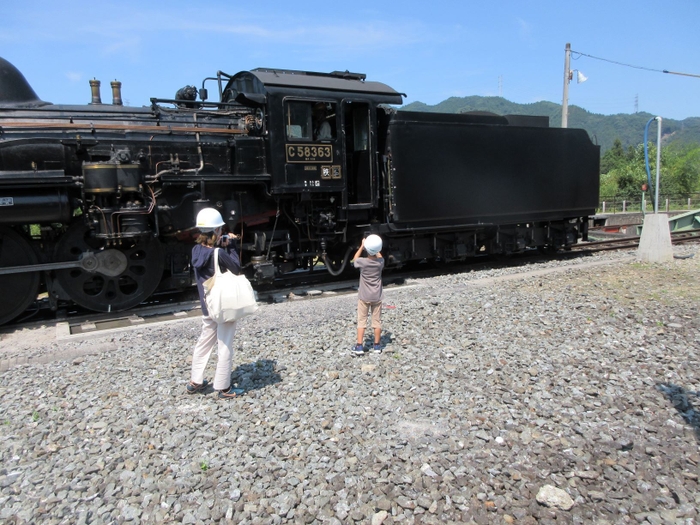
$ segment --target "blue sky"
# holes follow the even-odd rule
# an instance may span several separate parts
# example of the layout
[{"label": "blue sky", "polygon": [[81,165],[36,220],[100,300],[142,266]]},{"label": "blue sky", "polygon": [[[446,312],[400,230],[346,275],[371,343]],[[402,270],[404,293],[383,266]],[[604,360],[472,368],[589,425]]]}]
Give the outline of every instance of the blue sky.
[{"label": "blue sky", "polygon": [[[574,51],[634,66],[700,75],[700,0],[587,0],[551,1],[547,0],[371,1],[336,2],[203,0],[195,1],[73,0],[66,2],[42,0],[0,1],[0,55],[19,68],[42,99],[55,103],[86,103],[90,101],[89,78],[102,80],[102,101],[112,101],[108,82],[117,78],[123,85],[123,99],[134,106],[148,105],[150,97],[172,98],[179,87],[189,84],[200,86],[203,78],[215,75],[218,70],[231,74],[257,67],[267,67],[319,71],[348,70],[367,74],[368,80],[381,81],[408,95],[405,101],[435,104],[453,96],[500,96],[520,104],[544,100],[562,104],[565,46],[568,41]],[[600,114],[633,113],[635,109],[674,119],[700,116],[700,79],[627,67],[574,54],[570,68],[579,70],[589,79],[583,84],[570,83],[569,103]]]}]

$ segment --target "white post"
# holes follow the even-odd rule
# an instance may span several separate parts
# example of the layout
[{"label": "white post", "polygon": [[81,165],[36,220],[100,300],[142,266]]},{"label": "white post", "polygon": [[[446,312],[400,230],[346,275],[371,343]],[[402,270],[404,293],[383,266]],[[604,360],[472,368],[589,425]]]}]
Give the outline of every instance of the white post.
[{"label": "white post", "polygon": [[562,110],[562,121],[561,128],[567,128],[568,122],[568,94],[570,78],[571,75],[570,70],[570,58],[571,50],[570,43],[566,43],[565,56],[564,81],[563,95]]},{"label": "white post", "polygon": [[[645,216],[640,241],[637,252],[637,258],[642,261],[655,263],[670,262],[673,260],[673,252],[670,234],[670,228],[667,213],[659,214],[658,204],[659,194],[660,170],[661,132],[662,117],[655,117],[658,125],[657,140],[656,179],[654,214]],[[668,199],[666,199],[666,206],[668,210]]]},{"label": "white post", "polygon": [[656,171],[655,204],[655,213],[658,213],[659,186],[660,174],[660,167],[661,145],[661,137],[662,117],[658,116],[656,118],[658,127],[657,132],[657,148]]},{"label": "white post", "polygon": [[606,211],[606,203],[604,200],[602,203],[602,213],[605,213]]},{"label": "white post", "polygon": [[623,200],[622,203],[622,212],[625,213],[626,211],[626,200]]}]

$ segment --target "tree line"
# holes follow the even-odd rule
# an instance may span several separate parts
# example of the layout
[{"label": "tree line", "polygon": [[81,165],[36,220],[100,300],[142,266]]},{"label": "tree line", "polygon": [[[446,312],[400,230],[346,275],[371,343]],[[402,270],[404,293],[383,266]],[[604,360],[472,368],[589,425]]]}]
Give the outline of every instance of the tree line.
[{"label": "tree line", "polygon": [[[639,199],[644,186],[648,182],[650,172],[652,185],[648,190],[655,191],[657,149],[655,144],[648,144],[648,156],[649,174],[647,170],[643,144],[624,148],[620,140],[616,138],[612,147],[602,155],[600,169],[601,173],[600,186],[601,199],[606,197],[631,200]],[[682,199],[686,199],[700,192],[700,144],[671,143],[661,147],[661,164],[659,189],[663,194],[676,196]]]}]

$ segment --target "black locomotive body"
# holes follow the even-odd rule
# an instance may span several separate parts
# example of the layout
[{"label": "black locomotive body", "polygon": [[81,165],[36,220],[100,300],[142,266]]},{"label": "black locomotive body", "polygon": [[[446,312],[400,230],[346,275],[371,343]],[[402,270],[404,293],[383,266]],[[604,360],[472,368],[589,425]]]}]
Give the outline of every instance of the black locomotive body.
[{"label": "black locomotive body", "polygon": [[121,104],[120,83],[111,82],[113,104],[102,104],[98,81],[92,81],[92,102],[85,105],[55,105],[41,101],[15,67],[0,58],[0,291],[0,324],[19,316],[43,292],[54,309],[62,301],[71,301],[94,311],[118,311],[134,307],[157,291],[184,289],[194,282],[189,263],[195,213],[206,206],[220,209],[230,231],[241,235],[240,250],[246,273],[256,285],[268,284],[295,270],[311,270],[320,260],[334,276],[343,272],[362,237],[371,231],[384,237],[387,267],[398,267],[412,260],[458,260],[481,253],[509,253],[535,247],[555,249],[571,245],[587,234],[587,219],[597,207],[599,151],[582,130],[553,129],[541,117],[425,114],[397,111],[403,96],[384,84],[366,81],[364,75],[346,72],[322,73],[260,69],[206,79],[217,83],[219,102],[209,102],[207,89],[182,88],[173,99],[153,99],[150,107],[126,107]]}]

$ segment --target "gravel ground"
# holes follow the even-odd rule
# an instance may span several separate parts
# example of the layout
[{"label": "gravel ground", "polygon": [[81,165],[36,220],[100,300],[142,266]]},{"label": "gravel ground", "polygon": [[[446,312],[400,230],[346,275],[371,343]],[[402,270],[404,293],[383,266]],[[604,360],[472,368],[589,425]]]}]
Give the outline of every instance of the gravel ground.
[{"label": "gravel ground", "polygon": [[[350,356],[355,334],[355,295],[340,295],[268,305],[238,325],[233,380],[248,391],[241,399],[218,401],[214,392],[186,395],[191,350],[200,330],[197,319],[114,334],[84,341],[56,342],[54,327],[2,333],[0,358],[34,360],[35,364],[14,365],[0,375],[0,520],[4,523],[526,523],[696,523],[700,502],[698,480],[700,457],[700,255],[661,265],[639,264],[628,254],[609,253],[579,259],[465,273],[412,281],[386,292],[382,355]],[[699,245],[674,248],[677,255],[695,254]]]}]

